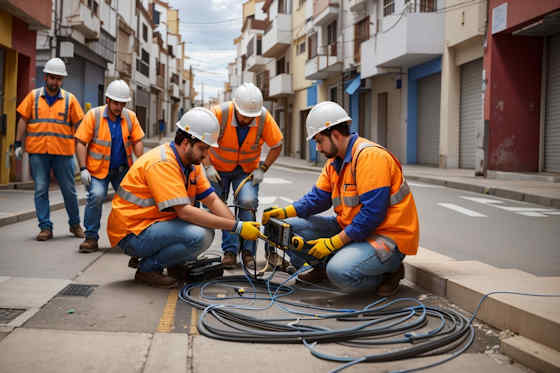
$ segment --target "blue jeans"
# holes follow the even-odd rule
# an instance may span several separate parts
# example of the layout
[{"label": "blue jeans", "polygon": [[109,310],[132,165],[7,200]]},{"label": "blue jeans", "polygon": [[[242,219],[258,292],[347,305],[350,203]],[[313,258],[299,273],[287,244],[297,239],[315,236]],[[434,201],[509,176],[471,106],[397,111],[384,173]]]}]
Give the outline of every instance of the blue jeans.
[{"label": "blue jeans", "polygon": [[92,176],[90,185],[88,188],[88,193],[87,204],[85,210],[84,220],[85,234],[86,238],[98,240],[99,236],[98,233],[100,226],[100,221],[102,214],[102,207],[108,191],[109,181],[113,186],[114,190],[117,191],[121,182],[128,170],[127,165],[122,167],[109,170],[107,177],[103,179],[99,179]]},{"label": "blue jeans", "polygon": [[49,192],[50,176],[50,170],[53,169],[56,178],[59,184],[63,197],[66,210],[69,217],[69,226],[80,225],[79,210],[73,170],[73,157],[71,156],[44,154],[29,154],[31,168],[31,172],[35,185],[34,199],[36,212],[39,223],[39,227],[41,230],[45,229],[52,230],[53,226],[50,216]]},{"label": "blue jeans", "polygon": [[[251,181],[247,181],[241,189],[234,204],[240,206],[238,214],[235,218],[242,221],[255,221],[258,204],[258,197],[259,185],[253,186]],[[231,172],[219,172],[221,179],[221,184],[211,183],[215,190],[222,200],[227,203],[230,187],[234,192],[240,184],[249,174],[245,173],[242,168],[238,166]],[[240,240],[239,236],[228,231],[222,230],[222,248],[223,252],[231,252],[237,255],[240,245]],[[255,255],[256,245],[256,241],[244,241],[243,250],[247,250],[253,255]]]},{"label": "blue jeans", "polygon": [[[383,278],[382,274],[396,272],[405,256],[396,248],[392,251],[391,255],[380,260],[375,249],[366,241],[352,242],[337,251],[327,262],[326,269],[329,280],[338,288],[347,292],[353,292],[372,289],[376,289],[380,284]],[[342,230],[338,224],[335,217],[312,216],[307,219],[297,218],[290,218],[285,221],[292,225],[294,233],[301,235],[306,241],[321,238],[333,236]],[[307,258],[294,250],[287,253],[296,267],[300,267]]]},{"label": "blue jeans", "polygon": [[167,221],[157,222],[148,227],[137,236],[133,234],[129,234],[119,242],[118,246],[122,248],[127,255],[141,258],[139,269],[142,272],[160,272],[163,268],[172,266],[196,259],[198,255],[208,249],[212,242],[214,237],[214,230],[191,224],[179,219]]}]

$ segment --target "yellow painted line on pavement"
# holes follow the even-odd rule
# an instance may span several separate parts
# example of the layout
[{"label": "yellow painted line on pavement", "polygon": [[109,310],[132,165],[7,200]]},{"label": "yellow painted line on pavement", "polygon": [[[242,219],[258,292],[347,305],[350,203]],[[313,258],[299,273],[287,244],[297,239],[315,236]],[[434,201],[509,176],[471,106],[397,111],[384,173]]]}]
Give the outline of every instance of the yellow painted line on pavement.
[{"label": "yellow painted line on pavement", "polygon": [[190,327],[189,334],[192,335],[198,335],[197,323],[198,319],[198,313],[196,308],[192,308],[191,317]]},{"label": "yellow painted line on pavement", "polygon": [[178,297],[178,289],[173,289],[169,292],[167,303],[164,309],[158,326],[157,331],[163,333],[169,333],[173,329],[174,325],[175,313],[176,309],[176,305]]}]

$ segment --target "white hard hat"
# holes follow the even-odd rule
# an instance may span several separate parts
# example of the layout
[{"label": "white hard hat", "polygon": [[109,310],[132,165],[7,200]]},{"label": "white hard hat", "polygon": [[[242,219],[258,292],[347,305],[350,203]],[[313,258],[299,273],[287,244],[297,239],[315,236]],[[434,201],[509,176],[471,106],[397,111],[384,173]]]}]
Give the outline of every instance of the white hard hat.
[{"label": "white hard hat", "polygon": [[350,121],[352,120],[344,109],[336,103],[327,101],[315,105],[309,113],[306,120],[307,141],[311,140],[315,135],[328,128],[344,122]]},{"label": "white hard hat", "polygon": [[219,147],[217,142],[220,129],[219,123],[213,112],[203,107],[195,107],[186,112],[176,124],[178,128],[212,147]]},{"label": "white hard hat", "polygon": [[261,115],[263,103],[263,97],[260,89],[251,83],[244,83],[236,89],[233,100],[235,108],[238,112],[244,116],[249,117],[257,117]]},{"label": "white hard hat", "polygon": [[105,93],[105,96],[115,101],[120,102],[129,102],[131,99],[130,94],[130,90],[126,82],[122,80],[113,80],[109,85]]},{"label": "white hard hat", "polygon": [[50,58],[52,59],[48,60],[43,70],[44,73],[46,73],[59,76],[67,76],[67,72],[66,70],[65,63],[59,58]]}]

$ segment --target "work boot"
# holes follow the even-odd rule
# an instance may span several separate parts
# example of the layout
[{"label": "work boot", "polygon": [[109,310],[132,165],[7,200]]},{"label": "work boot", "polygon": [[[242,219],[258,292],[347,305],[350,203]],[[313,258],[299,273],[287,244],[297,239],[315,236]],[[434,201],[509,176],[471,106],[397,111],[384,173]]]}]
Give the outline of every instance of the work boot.
[{"label": "work boot", "polygon": [[224,268],[229,269],[233,269],[237,266],[237,261],[236,254],[228,251],[229,252],[225,252],[222,261]]},{"label": "work boot", "polygon": [[175,279],[171,277],[155,271],[151,272],[142,272],[138,269],[135,275],[135,281],[147,284],[154,287],[169,288],[176,287],[177,283]]},{"label": "work boot", "polygon": [[254,271],[256,268],[256,264],[254,256],[248,251],[244,250],[242,252],[242,262],[248,271]]},{"label": "work boot", "polygon": [[87,238],[80,244],[79,248],[79,252],[82,253],[92,253],[98,251],[98,243],[97,239],[91,238]]},{"label": "work boot", "polygon": [[129,260],[128,265],[128,267],[136,269],[138,268],[140,261],[138,257],[136,257],[132,256]]},{"label": "work boot", "polygon": [[376,291],[377,295],[381,297],[388,297],[394,295],[398,292],[400,280],[404,278],[404,267],[402,263],[396,272],[383,274],[383,281],[379,286]]},{"label": "work boot", "polygon": [[187,273],[186,269],[184,265],[177,265],[173,266],[167,267],[167,272],[168,276],[170,276],[180,282],[184,282],[186,281]]},{"label": "work boot", "polygon": [[301,274],[297,276],[297,282],[303,283],[307,283],[316,284],[328,279],[327,273],[325,268],[323,267],[317,267],[319,268],[314,268],[310,271]]},{"label": "work boot", "polygon": [[38,235],[36,236],[36,240],[39,241],[46,241],[52,238],[53,236],[52,230],[48,229],[42,229]]},{"label": "work boot", "polygon": [[79,224],[75,224],[77,225],[70,226],[69,230],[75,237],[80,238],[85,238],[85,235],[83,230]]},{"label": "work boot", "polygon": [[289,261],[285,259],[275,252],[270,252],[267,257],[268,264],[273,268],[277,267],[277,270],[285,272],[291,274],[295,273],[296,269],[295,268]]}]

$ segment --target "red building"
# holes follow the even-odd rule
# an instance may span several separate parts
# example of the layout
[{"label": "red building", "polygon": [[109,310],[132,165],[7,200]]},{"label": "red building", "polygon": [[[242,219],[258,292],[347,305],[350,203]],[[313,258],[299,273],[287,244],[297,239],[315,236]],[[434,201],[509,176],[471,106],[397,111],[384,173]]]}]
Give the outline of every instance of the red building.
[{"label": "red building", "polygon": [[484,53],[484,71],[486,82],[484,109],[485,126],[487,130],[487,158],[488,169],[521,172],[560,172],[560,0],[488,0],[488,24],[487,40]]}]

